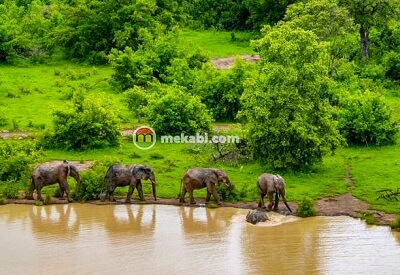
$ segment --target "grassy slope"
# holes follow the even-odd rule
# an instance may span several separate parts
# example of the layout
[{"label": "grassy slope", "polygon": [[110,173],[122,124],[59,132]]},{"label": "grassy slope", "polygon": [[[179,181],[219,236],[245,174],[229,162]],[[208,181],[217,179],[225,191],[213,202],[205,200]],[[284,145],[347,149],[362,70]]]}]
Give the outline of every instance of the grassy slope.
[{"label": "grassy slope", "polygon": [[[20,128],[26,129],[30,119],[37,128],[39,124],[51,125],[51,114],[53,110],[67,108],[65,96],[73,89],[82,86],[89,87],[89,93],[103,93],[106,97],[115,101],[116,109],[120,110],[122,119],[128,122],[132,120],[122,101],[122,95],[113,92],[107,81],[112,73],[110,67],[90,67],[68,63],[54,65],[41,65],[24,68],[5,66],[0,66],[0,118],[2,114],[9,120],[9,124],[0,129],[12,129],[12,118],[18,121]],[[400,214],[400,203],[377,200],[378,195],[376,191],[383,188],[400,188],[399,178],[400,144],[381,148],[377,147],[343,148],[338,150],[335,156],[325,156],[323,164],[308,173],[281,173],[287,183],[287,196],[290,201],[300,201],[305,195],[315,199],[344,193],[348,191],[345,175],[346,165],[350,165],[352,178],[356,187],[351,191],[354,195],[368,202],[374,208]],[[142,163],[152,166],[155,170],[158,183],[158,194],[162,197],[175,197],[179,189],[180,177],[189,166],[215,166],[226,170],[231,180],[239,190],[246,189],[246,200],[257,201],[258,197],[255,185],[256,178],[266,169],[258,164],[245,164],[239,167],[206,163],[210,155],[190,153],[190,146],[182,144],[158,144],[150,151],[140,151],[129,141],[124,141],[119,148],[110,148],[85,152],[46,151],[43,161],[56,159],[83,160],[94,160],[115,159],[125,163]],[[196,31],[184,31],[183,38],[192,43],[201,46],[213,56],[223,57],[235,54],[251,53],[251,49],[246,42],[232,43],[230,32]],[[394,117],[400,120],[400,101],[395,92],[387,96],[389,103],[394,109]],[[200,197],[204,197],[204,190],[194,193]],[[149,184],[145,184],[145,192],[150,195]],[[141,158],[134,158],[134,153],[139,154]],[[127,189],[119,191],[122,195]],[[11,93],[17,97],[8,97]],[[161,154],[163,159],[156,159]]]},{"label": "grassy slope", "polygon": [[8,124],[1,127],[3,129],[14,129],[13,120],[18,124],[18,129],[41,128],[50,126],[52,121],[52,113],[56,110],[63,110],[69,107],[67,101],[73,90],[86,89],[88,93],[104,94],[106,98],[114,101],[116,107],[120,112],[123,120],[129,120],[129,114],[122,100],[122,94],[117,94],[113,92],[108,82],[112,72],[110,67],[98,67],[84,66],[65,62],[62,64],[30,66],[24,67],[0,66],[0,116],[3,114]]},{"label": "grassy slope", "polygon": [[254,53],[252,48],[248,40],[251,38],[251,34],[243,32],[235,32],[235,36],[237,37],[237,41],[232,41],[231,32],[219,31],[211,31],[213,30],[204,31],[186,30],[182,32],[182,40],[189,44],[197,45],[203,48],[209,54],[211,58],[232,56],[233,55],[250,54]]}]

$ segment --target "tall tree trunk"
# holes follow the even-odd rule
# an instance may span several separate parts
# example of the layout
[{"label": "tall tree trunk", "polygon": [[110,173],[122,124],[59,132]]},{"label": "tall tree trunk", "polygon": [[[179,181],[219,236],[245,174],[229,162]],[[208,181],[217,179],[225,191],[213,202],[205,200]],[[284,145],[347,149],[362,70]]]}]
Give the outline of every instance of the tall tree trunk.
[{"label": "tall tree trunk", "polygon": [[360,45],[363,59],[367,59],[368,58],[369,42],[369,35],[368,31],[365,30],[364,26],[361,25],[360,30],[359,28],[360,38]]}]

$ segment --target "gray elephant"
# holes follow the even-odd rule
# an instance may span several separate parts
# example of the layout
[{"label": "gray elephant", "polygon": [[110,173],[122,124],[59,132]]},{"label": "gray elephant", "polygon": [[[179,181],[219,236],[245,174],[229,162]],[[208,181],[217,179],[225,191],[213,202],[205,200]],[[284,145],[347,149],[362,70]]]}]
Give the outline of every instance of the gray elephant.
[{"label": "gray elephant", "polygon": [[70,164],[65,160],[61,163],[42,164],[36,167],[31,175],[31,185],[27,195],[25,199],[34,200],[33,193],[36,188],[37,194],[37,200],[43,201],[41,194],[41,189],[45,186],[54,184],[58,183],[61,191],[60,198],[61,200],[65,192],[68,202],[73,202],[72,198],[70,196],[70,192],[67,177],[70,176],[74,178],[77,184],[76,190],[76,194],[78,194],[80,182],[80,179],[78,170],[75,166]]},{"label": "gray elephant", "polygon": [[189,194],[190,200],[191,205],[196,203],[193,197],[193,190],[198,189],[207,188],[206,202],[210,201],[211,194],[213,195],[219,205],[221,204],[221,201],[215,186],[218,183],[224,182],[227,188],[230,189],[230,181],[225,172],[221,170],[209,168],[191,168],[186,171],[181,180],[180,203],[186,203],[185,199],[186,192],[190,193]]},{"label": "gray elephant", "polygon": [[264,222],[269,219],[268,218],[267,213],[266,215],[265,211],[261,211],[257,209],[258,210],[253,210],[249,211],[247,215],[246,216],[246,221],[250,223],[255,224],[259,222]]},{"label": "gray elephant", "polygon": [[115,201],[113,194],[116,187],[120,187],[129,185],[129,189],[127,195],[126,202],[130,202],[133,193],[136,187],[138,192],[140,200],[144,201],[145,199],[143,195],[142,185],[141,180],[150,180],[152,185],[152,190],[155,201],[156,199],[156,185],[155,176],[153,170],[149,167],[142,165],[134,165],[128,166],[116,165],[112,165],[107,171],[105,176],[105,180],[107,184],[107,190],[99,195],[99,197],[103,202],[108,194],[110,201]]},{"label": "gray elephant", "polygon": [[[264,202],[264,198],[267,194],[270,202],[268,206],[269,210],[271,210],[273,205],[274,205],[274,210],[278,210],[279,197],[281,197],[284,203],[290,212],[292,211],[287,203],[285,196],[285,184],[284,180],[280,175],[276,175],[265,173],[260,175],[257,181],[257,185],[259,189],[260,193],[260,200],[258,204],[259,207],[265,207]],[[275,204],[273,198],[275,192]]]}]

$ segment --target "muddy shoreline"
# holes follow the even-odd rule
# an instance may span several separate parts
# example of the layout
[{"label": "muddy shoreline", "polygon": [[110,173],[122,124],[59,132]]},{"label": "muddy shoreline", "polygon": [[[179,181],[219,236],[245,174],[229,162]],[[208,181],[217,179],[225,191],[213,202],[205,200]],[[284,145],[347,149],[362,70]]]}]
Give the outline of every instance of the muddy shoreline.
[{"label": "muddy shoreline", "polygon": [[[365,213],[371,213],[374,217],[377,225],[388,226],[396,218],[396,214],[391,214],[369,209],[368,204],[354,197],[349,193],[332,198],[324,198],[316,202],[315,207],[317,212],[317,216],[347,216],[355,218],[362,218]],[[206,207],[205,200],[203,199],[196,199],[196,205],[191,205],[187,203],[181,204],[178,199],[158,198],[156,202],[152,197],[146,197],[146,201],[140,201],[134,198],[130,204],[146,205],[150,204],[195,207]],[[257,209],[257,202],[239,202],[235,203],[225,202],[220,207],[231,207],[243,209]],[[87,201],[86,203],[94,205],[113,205],[126,204],[124,198],[119,197],[116,202],[103,201],[97,200]],[[285,206],[280,204],[279,213],[283,215],[295,215],[298,208],[298,204],[289,202],[289,204],[293,212],[291,213],[287,210]],[[15,199],[13,200],[5,200],[6,204],[16,204],[35,205],[36,201],[23,199]],[[53,197],[52,200],[52,204],[68,204],[67,200],[63,200]],[[71,202],[74,203],[81,203],[79,202]]]}]

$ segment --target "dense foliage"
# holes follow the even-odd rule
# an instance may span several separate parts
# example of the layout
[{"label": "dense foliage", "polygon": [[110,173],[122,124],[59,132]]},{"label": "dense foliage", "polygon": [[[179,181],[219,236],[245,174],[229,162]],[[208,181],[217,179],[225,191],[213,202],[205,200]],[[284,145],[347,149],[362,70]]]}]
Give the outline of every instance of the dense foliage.
[{"label": "dense foliage", "polygon": [[118,132],[119,122],[112,108],[112,104],[105,101],[101,98],[91,96],[86,97],[81,93],[76,93],[72,101],[73,105],[72,110],[62,111],[55,111],[53,123],[54,125],[52,132],[47,132],[42,138],[41,142],[45,147],[81,150],[105,147],[106,146],[115,146],[119,144],[120,133]]},{"label": "dense foliage", "polygon": [[247,131],[249,145],[252,149],[254,158],[269,164],[274,168],[295,169],[301,169],[321,161],[324,155],[340,145],[340,136],[332,116],[331,108],[324,98],[324,92],[327,88],[327,66],[321,61],[327,53],[322,44],[317,41],[317,37],[312,33],[299,28],[291,28],[286,25],[274,28],[268,27],[264,29],[265,36],[255,43],[262,57],[258,73],[246,81],[246,87],[242,97],[243,110],[241,112]]},{"label": "dense foliage", "polygon": [[4,143],[0,143],[0,181],[19,181],[28,178],[32,168],[32,166],[38,159],[41,155],[41,150],[38,149],[35,143],[22,141],[20,142]]},{"label": "dense foliage", "polygon": [[373,144],[377,145],[388,144],[393,144],[396,140],[396,135],[398,132],[397,123],[391,118],[391,110],[385,103],[382,97],[378,94],[367,91],[366,92],[354,94],[348,94],[342,98],[341,103],[342,111],[339,120],[339,128],[345,138],[347,139],[348,143],[369,145]]},{"label": "dense foliage", "polygon": [[161,86],[156,93],[157,95],[151,102],[148,109],[148,115],[150,124],[157,133],[163,135],[179,135],[183,133],[187,135],[192,134],[208,132],[211,128],[211,119],[207,112],[206,107],[201,102],[199,98],[186,93],[178,87],[170,86]]}]

